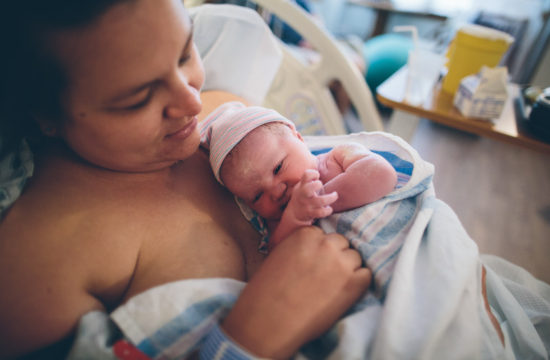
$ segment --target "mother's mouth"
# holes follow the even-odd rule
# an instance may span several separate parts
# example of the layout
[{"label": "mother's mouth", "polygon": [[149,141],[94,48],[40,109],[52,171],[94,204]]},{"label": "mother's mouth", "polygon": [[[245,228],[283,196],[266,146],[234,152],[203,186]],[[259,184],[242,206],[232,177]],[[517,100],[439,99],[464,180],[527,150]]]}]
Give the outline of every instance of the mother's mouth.
[{"label": "mother's mouth", "polygon": [[193,117],[191,121],[188,123],[182,128],[173,133],[166,135],[165,138],[170,139],[184,139],[188,137],[196,128],[198,123],[198,121],[197,117]]}]

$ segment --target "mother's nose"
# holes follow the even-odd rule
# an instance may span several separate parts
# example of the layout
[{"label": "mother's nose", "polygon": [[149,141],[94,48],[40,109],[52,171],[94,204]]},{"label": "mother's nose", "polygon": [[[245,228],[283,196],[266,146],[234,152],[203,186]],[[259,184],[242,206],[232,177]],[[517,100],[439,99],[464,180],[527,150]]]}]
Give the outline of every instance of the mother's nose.
[{"label": "mother's nose", "polygon": [[174,75],[168,86],[170,95],[168,102],[164,110],[164,116],[168,118],[180,118],[186,116],[192,116],[196,115],[201,111],[202,107],[200,96],[200,88],[191,82],[184,74],[179,73]]}]

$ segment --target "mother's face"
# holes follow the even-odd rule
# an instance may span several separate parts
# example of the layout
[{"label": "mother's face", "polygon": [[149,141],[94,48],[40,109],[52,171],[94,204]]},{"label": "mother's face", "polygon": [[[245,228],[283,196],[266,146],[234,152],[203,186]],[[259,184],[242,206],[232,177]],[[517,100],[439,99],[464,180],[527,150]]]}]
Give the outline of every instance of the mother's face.
[{"label": "mother's face", "polygon": [[58,132],[75,152],[88,161],[102,167],[124,171],[149,171],[163,168],[189,156],[197,149],[199,141],[196,116],[201,110],[199,92],[204,80],[204,73],[201,61],[192,40],[192,24],[180,0],[136,0],[116,5],[91,25],[82,29],[54,33],[51,38],[54,53],[67,73],[69,79],[67,89],[62,98],[63,107],[67,116]]}]

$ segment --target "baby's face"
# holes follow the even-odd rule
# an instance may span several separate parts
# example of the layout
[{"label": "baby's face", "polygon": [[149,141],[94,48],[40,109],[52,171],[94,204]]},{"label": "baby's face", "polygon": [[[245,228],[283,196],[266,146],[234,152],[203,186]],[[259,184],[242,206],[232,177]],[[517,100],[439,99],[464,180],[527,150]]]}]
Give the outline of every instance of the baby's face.
[{"label": "baby's face", "polygon": [[222,165],[220,174],[223,182],[231,192],[244,200],[246,204],[265,219],[274,220],[280,219],[283,211],[289,201],[294,185],[299,182],[306,169],[317,169],[317,160],[310,152],[299,134],[284,124],[277,124],[278,129],[271,129],[261,126],[250,133],[241,141]]}]

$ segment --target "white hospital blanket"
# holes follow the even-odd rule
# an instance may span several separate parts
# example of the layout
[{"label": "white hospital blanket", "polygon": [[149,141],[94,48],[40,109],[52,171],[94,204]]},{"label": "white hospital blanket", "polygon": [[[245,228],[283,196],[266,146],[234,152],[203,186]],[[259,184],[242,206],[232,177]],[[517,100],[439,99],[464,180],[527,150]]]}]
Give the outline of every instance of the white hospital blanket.
[{"label": "white hospital blanket", "polygon": [[[391,279],[383,302],[370,291],[326,334],[303,347],[297,359],[497,359],[518,358],[547,359],[550,348],[550,286],[535,279],[520,268],[495,257],[480,258],[476,244],[471,240],[450,208],[435,197],[430,183],[424,191],[413,193],[414,205],[406,226],[392,227],[393,216],[375,228],[384,229],[387,239],[391,232],[402,238],[391,269]],[[155,358],[171,358],[188,354],[196,348],[213,324],[223,318],[242,290],[244,283],[228,279],[199,279],[171,283],[144,292],[117,309],[111,315],[127,338],[148,355]],[[385,151],[393,149],[403,156],[409,156],[414,164],[414,170],[408,183],[393,195],[404,195],[423,181],[430,172],[431,166],[420,159],[415,151],[400,139],[382,133],[352,135],[354,140],[366,143],[368,147]],[[490,303],[500,321],[506,337],[506,347],[502,346],[485,310],[481,293],[481,263],[487,268],[487,285]],[[350,140],[350,136],[308,138],[309,145],[313,148]],[[406,202],[411,198],[405,196],[396,203]]]}]

